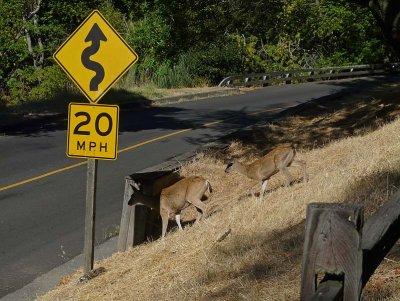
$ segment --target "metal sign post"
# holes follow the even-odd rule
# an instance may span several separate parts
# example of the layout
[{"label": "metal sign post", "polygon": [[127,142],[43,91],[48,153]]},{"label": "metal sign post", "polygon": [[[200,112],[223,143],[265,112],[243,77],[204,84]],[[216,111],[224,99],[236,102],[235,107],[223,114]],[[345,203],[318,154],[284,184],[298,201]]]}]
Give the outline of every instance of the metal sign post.
[{"label": "metal sign post", "polygon": [[94,256],[94,243],[95,221],[96,196],[97,176],[97,171],[98,159],[88,159],[87,168],[87,175],[86,198],[86,203],[85,226],[84,255],[84,274],[87,275],[93,270]]}]

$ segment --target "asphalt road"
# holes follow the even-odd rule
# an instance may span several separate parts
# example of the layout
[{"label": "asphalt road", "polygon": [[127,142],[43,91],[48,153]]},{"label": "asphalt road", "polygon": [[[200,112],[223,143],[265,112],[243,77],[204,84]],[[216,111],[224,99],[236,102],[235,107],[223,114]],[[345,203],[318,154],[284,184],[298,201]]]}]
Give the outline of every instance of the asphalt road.
[{"label": "asphalt road", "polygon": [[[67,158],[65,154],[67,120],[55,122],[23,127],[10,131],[0,138],[0,297],[12,292],[30,282],[38,276],[83,252],[86,169],[84,160]],[[333,82],[300,84],[265,88],[239,95],[189,102],[139,110],[123,107],[120,114],[119,155],[116,161],[99,161],[96,221],[96,243],[101,243],[114,231],[120,220],[125,176],[154,165],[194,149],[223,135],[265,118],[269,118],[286,108],[314,99],[348,90],[369,87],[376,79],[359,79]]]}]

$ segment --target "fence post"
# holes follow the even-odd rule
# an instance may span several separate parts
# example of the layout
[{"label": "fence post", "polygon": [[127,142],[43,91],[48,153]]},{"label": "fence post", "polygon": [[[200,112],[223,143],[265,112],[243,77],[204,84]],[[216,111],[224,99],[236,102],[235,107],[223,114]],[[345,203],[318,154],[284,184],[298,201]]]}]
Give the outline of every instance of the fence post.
[{"label": "fence post", "polygon": [[324,276],[323,283],[334,280],[338,280],[343,283],[343,301],[355,301],[360,299],[362,284],[361,280],[362,274],[362,265],[361,232],[363,224],[363,210],[362,206],[354,204],[337,204],[313,203],[308,205],[307,212],[303,258],[301,292],[301,301],[316,300],[322,296],[323,298],[318,300],[336,300],[330,295],[324,297],[324,291],[320,292],[317,299],[315,293],[317,287],[318,275]]}]

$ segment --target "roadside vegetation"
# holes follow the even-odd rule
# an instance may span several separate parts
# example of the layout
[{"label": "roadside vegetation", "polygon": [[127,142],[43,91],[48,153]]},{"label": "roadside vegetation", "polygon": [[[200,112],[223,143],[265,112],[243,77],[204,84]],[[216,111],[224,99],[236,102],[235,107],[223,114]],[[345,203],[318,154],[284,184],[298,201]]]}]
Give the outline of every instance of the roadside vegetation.
[{"label": "roadside vegetation", "polygon": [[355,64],[379,63],[392,59],[378,26],[369,8],[352,3],[357,1],[312,0],[224,1],[184,1],[144,0],[138,1],[116,0],[112,1],[100,0],[91,1],[75,0],[44,1],[40,0],[10,0],[0,2],[0,106],[9,106],[30,102],[57,101],[77,94],[77,90],[52,59],[52,54],[94,8],[99,10],[139,55],[139,61],[118,84],[116,88],[140,93],[147,97],[164,96],[166,91],[156,89],[165,88],[199,87],[216,84],[226,76],[248,72],[260,72],[305,67],[336,66]]},{"label": "roadside vegetation", "polygon": [[[356,202],[364,205],[366,218],[391,197],[400,186],[400,144],[399,140],[400,124],[398,117],[400,107],[398,83],[388,83],[369,90],[306,107],[289,117],[284,117],[272,124],[266,124],[252,129],[253,135],[239,136],[226,151],[200,154],[192,161],[181,167],[182,176],[201,175],[211,181],[214,192],[206,202],[210,216],[196,226],[186,226],[182,232],[173,230],[167,236],[165,244],[158,240],[135,247],[124,253],[118,253],[95,264],[95,268],[104,267],[106,272],[84,284],[76,284],[83,271],[64,277],[56,289],[39,298],[40,301],[57,300],[197,300],[298,300],[299,296],[302,249],[306,205],[311,202]],[[224,161],[228,158],[237,157],[249,162],[267,151],[278,142],[299,141],[302,147],[297,158],[306,161],[310,179],[308,183],[298,182],[288,188],[284,187],[284,177],[279,174],[271,178],[270,190],[260,203],[254,195],[259,189],[260,184],[236,173],[224,174]],[[381,300],[392,301],[400,299],[400,247],[398,243],[383,262],[364,290],[364,300]],[[195,217],[195,210],[188,208],[182,216],[182,221],[192,221]],[[301,172],[295,168],[290,168],[297,179],[301,179]]]}]

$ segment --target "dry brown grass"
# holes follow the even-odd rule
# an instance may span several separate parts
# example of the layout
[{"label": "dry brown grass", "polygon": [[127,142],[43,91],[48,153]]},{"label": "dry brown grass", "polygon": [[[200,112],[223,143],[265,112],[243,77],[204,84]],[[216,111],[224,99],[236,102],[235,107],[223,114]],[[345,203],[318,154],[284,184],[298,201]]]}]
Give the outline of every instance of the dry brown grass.
[{"label": "dry brown grass", "polygon": [[[284,179],[279,173],[271,179],[270,190],[260,203],[253,194],[261,185],[234,173],[225,175],[223,161],[208,155],[200,155],[192,162],[182,168],[182,175],[202,175],[211,181],[214,191],[207,203],[210,209],[210,216],[197,225],[187,227],[181,232],[170,232],[164,244],[159,240],[133,248],[125,253],[117,253],[95,265],[105,267],[106,272],[84,284],[76,285],[82,270],[64,279],[57,289],[48,293],[39,300],[177,300],[299,300],[300,275],[304,222],[306,205],[310,202],[356,202],[364,204],[368,215],[387,200],[400,185],[400,119],[395,121],[367,135],[343,139],[332,143],[325,147],[298,153],[298,157],[307,162],[310,179],[309,183],[297,183],[288,188],[283,187]],[[377,273],[365,291],[367,300],[400,300],[398,274],[399,262],[388,262],[381,267],[382,274]],[[252,149],[246,149],[235,143],[230,151],[230,155],[245,156],[246,160],[253,160]],[[216,241],[230,229],[230,234],[221,242]],[[292,167],[291,172],[299,178],[301,172]],[[399,253],[389,257],[396,261],[400,259]],[[193,218],[189,210],[185,215],[186,220]],[[394,277],[385,278],[389,274]]]}]

